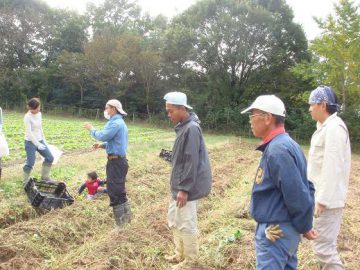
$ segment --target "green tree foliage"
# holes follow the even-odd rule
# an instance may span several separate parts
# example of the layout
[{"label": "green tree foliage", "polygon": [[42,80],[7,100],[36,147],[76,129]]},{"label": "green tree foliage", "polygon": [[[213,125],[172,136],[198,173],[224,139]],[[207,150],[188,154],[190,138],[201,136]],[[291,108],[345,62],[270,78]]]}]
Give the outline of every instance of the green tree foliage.
[{"label": "green tree foliage", "polygon": [[321,82],[334,86],[348,108],[356,109],[358,103],[359,67],[359,18],[356,7],[348,0],[342,0],[336,8],[337,15],[319,23],[324,33],[312,42],[309,54],[305,34],[298,24],[294,23],[292,9],[282,0],[201,0],[170,21],[163,16],[153,17],[142,13],[135,0],[106,0],[98,5],[90,4],[84,16],[65,10],[52,9],[39,0],[0,0],[0,59],[0,101],[18,104],[33,96],[39,96],[46,102],[95,108],[101,106],[110,98],[120,98],[127,110],[144,114],[149,118],[155,114],[163,113],[163,96],[167,91],[179,90],[188,94],[191,103],[202,120],[205,127],[240,131],[248,126],[248,117],[238,113],[260,94],[276,94],[284,100],[287,107],[287,127],[300,136],[309,136],[315,127],[308,115],[306,102],[309,90]]},{"label": "green tree foliage", "polygon": [[57,75],[63,78],[63,80],[72,86],[79,89],[80,95],[80,104],[84,103],[83,102],[86,82],[89,75],[88,66],[86,59],[84,54],[80,52],[69,52],[64,50],[57,58]]},{"label": "green tree foliage", "polygon": [[301,93],[308,86],[290,72],[290,68],[302,60],[310,58],[307,52],[307,41],[301,27],[293,22],[293,15],[291,10],[284,1],[226,1],[204,0],[199,2],[173,20],[166,33],[164,52],[164,59],[169,63],[166,67],[169,76],[175,86],[187,89],[190,94],[196,101],[196,105],[202,109],[202,113],[212,123],[221,123],[225,126],[242,122],[247,126],[247,118],[236,117],[241,107],[246,107],[258,94],[273,93],[285,99],[291,107],[291,96]]},{"label": "green tree foliage", "polygon": [[335,5],[336,16],[329,15],[325,21],[317,20],[318,25],[322,30],[322,34],[313,40],[310,47],[312,54],[312,61],[308,62],[304,62],[294,68],[294,72],[306,79],[312,80],[314,85],[319,84],[324,84],[332,86],[340,97],[345,108],[349,106],[351,107],[360,102],[360,91],[359,87],[360,83],[360,17],[358,9],[352,1],[348,0],[341,0],[339,5]]},{"label": "green tree foliage", "polygon": [[137,23],[140,16],[140,9],[136,2],[132,0],[105,0],[103,4],[99,6],[93,4],[89,4],[87,10],[87,15],[95,37],[98,35],[103,35],[107,32],[113,35],[121,34],[125,32],[137,29]]},{"label": "green tree foliage", "polygon": [[332,86],[340,99],[342,104],[342,109],[345,113],[343,115],[350,129],[350,134],[353,141],[359,141],[360,135],[359,113],[360,107],[360,17],[357,6],[351,0],[341,0],[338,5],[334,5],[335,9],[335,15],[330,15],[323,21],[317,18],[316,20],[322,32],[320,36],[316,38],[311,42],[310,49],[312,56],[311,61],[305,61],[297,65],[292,71],[303,79],[312,83],[313,88],[321,84]]},{"label": "green tree foliage", "polygon": [[54,70],[51,64],[61,50],[66,49],[70,51],[79,51],[86,40],[85,24],[81,17],[76,14],[64,11],[54,10],[50,9],[47,5],[40,1],[32,0],[18,0],[14,1],[2,1],[0,5],[0,34],[2,38],[0,40],[0,72],[3,78],[0,88],[0,97],[10,103],[14,103],[18,104],[26,99],[29,95],[40,96],[46,101],[55,83],[53,74]]}]

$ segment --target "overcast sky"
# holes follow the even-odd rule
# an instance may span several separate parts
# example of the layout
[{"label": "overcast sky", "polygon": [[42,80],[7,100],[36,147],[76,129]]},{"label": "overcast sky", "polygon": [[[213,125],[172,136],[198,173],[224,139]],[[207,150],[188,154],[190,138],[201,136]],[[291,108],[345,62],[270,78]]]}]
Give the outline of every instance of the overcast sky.
[{"label": "overcast sky", "polygon": [[[334,12],[333,3],[339,3],[340,0],[286,0],[287,2],[293,9],[296,22],[302,25],[308,39],[311,40],[321,33],[313,19],[314,16],[321,18],[325,18],[329,14]],[[198,0],[138,0],[138,2],[144,12],[150,13],[150,15],[155,16],[161,13],[162,14],[169,18],[181,12],[197,1]],[[92,2],[96,4],[103,2],[103,0],[43,0],[53,7],[60,8],[66,8],[83,13],[86,9],[87,3]],[[360,0],[352,0],[358,5],[360,5]]]}]

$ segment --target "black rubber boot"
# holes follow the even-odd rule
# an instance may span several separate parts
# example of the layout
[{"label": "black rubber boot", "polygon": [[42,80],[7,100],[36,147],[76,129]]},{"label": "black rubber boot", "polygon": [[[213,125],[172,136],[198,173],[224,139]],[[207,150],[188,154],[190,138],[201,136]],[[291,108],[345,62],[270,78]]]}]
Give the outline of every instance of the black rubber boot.
[{"label": "black rubber boot", "polygon": [[119,205],[113,206],[113,210],[115,222],[117,226],[121,226],[125,223],[130,223],[131,221],[131,208],[129,203],[128,201],[124,203]]}]

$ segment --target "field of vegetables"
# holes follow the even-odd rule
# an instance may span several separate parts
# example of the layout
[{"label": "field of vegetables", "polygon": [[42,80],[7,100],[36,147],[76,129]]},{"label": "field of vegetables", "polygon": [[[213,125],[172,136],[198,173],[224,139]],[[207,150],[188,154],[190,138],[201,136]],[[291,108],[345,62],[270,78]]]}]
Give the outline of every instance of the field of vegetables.
[{"label": "field of vegetables", "polygon": [[[89,134],[87,130],[83,128],[83,123],[88,119],[83,119],[50,115],[43,114],[43,128],[47,143],[56,146],[64,152],[82,149],[88,149],[95,141]],[[3,132],[6,136],[10,151],[10,155],[4,159],[4,162],[23,159],[25,158],[24,141],[24,124],[23,120],[24,114],[11,111],[3,111]],[[167,132],[155,128],[137,124],[127,123],[129,131],[129,143],[145,142],[157,140]],[[90,121],[94,126],[96,128],[100,129],[105,125],[106,120],[101,121]]]}]

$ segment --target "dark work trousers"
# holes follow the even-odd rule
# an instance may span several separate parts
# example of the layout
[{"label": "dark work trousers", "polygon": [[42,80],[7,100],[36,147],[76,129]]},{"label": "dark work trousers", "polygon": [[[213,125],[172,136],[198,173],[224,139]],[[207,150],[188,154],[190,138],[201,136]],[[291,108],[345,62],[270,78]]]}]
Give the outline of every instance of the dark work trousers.
[{"label": "dark work trousers", "polygon": [[106,169],[107,181],[107,189],[110,200],[110,206],[115,206],[126,202],[127,200],[125,185],[126,176],[128,171],[128,160],[124,157],[113,159],[107,161]]}]

